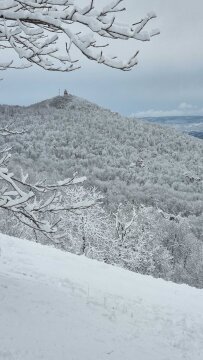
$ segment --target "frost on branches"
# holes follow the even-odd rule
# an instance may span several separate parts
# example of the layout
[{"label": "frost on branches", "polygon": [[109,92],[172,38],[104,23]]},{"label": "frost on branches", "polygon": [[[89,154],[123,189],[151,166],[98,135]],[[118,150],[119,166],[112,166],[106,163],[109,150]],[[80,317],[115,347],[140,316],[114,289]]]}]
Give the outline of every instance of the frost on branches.
[{"label": "frost on branches", "polygon": [[[62,213],[70,212],[75,213],[82,210],[87,209],[95,205],[98,199],[100,199],[100,195],[96,193],[89,198],[85,197],[81,198],[76,196],[71,198],[71,202],[69,197],[70,190],[67,190],[72,186],[76,186],[83,183],[87,178],[83,177],[79,178],[74,176],[63,181],[59,181],[55,184],[50,184],[45,181],[40,181],[34,184],[28,182],[28,175],[21,174],[21,178],[16,177],[13,173],[9,171],[7,164],[10,158],[9,152],[10,148],[3,148],[0,153],[0,179],[1,183],[0,190],[0,209],[5,210],[20,222],[33,230],[36,236],[40,233],[55,241],[65,236],[64,227],[59,226],[62,221]],[[0,135],[5,136],[16,134],[8,128],[0,129]]]},{"label": "frost on branches", "polygon": [[[123,0],[114,0],[100,10],[95,7],[94,0],[90,0],[89,4],[83,8],[78,7],[75,0],[6,0],[0,2],[0,51],[6,55],[2,58],[9,59],[8,61],[0,61],[0,70],[5,70],[9,68],[23,68],[35,64],[47,70],[58,71],[71,71],[80,68],[79,60],[72,57],[71,49],[74,47],[78,49],[81,55],[89,59],[113,68],[124,70],[131,70],[137,63],[137,58],[138,52],[137,50],[129,60],[123,61],[116,56],[110,57],[106,55],[106,48],[109,44],[107,39],[117,39],[124,40],[133,39],[143,41],[149,41],[151,37],[158,34],[159,30],[153,30],[149,32],[144,31],[145,26],[157,15],[153,12],[150,12],[141,20],[127,26],[119,24],[116,19],[116,14],[126,10],[122,5]],[[15,63],[16,54],[21,61],[20,65]],[[75,31],[75,23],[81,28],[81,32]]]}]

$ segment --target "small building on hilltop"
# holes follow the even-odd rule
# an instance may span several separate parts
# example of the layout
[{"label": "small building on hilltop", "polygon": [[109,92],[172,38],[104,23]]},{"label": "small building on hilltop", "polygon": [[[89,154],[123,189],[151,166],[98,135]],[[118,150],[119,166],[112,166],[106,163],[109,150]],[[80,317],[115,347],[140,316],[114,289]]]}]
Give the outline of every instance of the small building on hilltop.
[{"label": "small building on hilltop", "polygon": [[68,96],[68,93],[66,89],[64,91],[64,96]]}]

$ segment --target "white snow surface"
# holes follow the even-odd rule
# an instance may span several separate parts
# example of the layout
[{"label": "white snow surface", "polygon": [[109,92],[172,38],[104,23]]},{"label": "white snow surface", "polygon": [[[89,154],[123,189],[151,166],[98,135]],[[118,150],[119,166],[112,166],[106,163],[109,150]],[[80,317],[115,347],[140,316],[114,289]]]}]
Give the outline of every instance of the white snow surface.
[{"label": "white snow surface", "polygon": [[106,359],[115,360],[203,360],[203,291],[184,285],[179,285],[159,279],[141,275],[85,258],[74,255],[32,242],[0,235],[0,359],[25,360],[102,360]]}]

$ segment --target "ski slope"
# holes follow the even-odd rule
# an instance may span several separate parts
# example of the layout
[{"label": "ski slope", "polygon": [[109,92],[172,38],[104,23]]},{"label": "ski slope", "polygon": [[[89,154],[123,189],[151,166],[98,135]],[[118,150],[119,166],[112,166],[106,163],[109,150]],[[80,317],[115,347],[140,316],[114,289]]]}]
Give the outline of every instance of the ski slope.
[{"label": "ski slope", "polygon": [[0,235],[0,359],[15,360],[134,360],[203,360],[203,291],[184,285],[178,285],[158,279],[129,272],[125,270],[57,250],[53,248],[3,235]]}]

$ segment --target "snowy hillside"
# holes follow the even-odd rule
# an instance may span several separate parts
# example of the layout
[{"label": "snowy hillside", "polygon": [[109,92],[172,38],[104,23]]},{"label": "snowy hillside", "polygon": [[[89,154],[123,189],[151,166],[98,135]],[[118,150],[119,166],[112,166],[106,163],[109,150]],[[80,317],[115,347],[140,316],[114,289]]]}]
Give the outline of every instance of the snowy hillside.
[{"label": "snowy hillside", "polygon": [[202,213],[203,149],[203,141],[179,133],[175,130],[155,124],[146,123],[135,119],[127,118],[72,95],[49,99],[28,107],[0,106],[0,126],[3,127],[11,123],[15,128],[27,130],[25,134],[4,139],[7,146],[13,146],[12,150],[14,166],[19,165],[35,177],[37,173],[41,179],[48,178],[58,179],[69,177],[76,172],[81,176],[87,176],[88,184],[97,188],[104,194],[104,201],[109,210],[115,211],[119,203],[143,204],[157,206],[167,212],[175,214],[181,213],[185,216],[193,215],[198,216]]},{"label": "snowy hillside", "polygon": [[203,291],[192,288],[185,285],[176,285],[172,283],[154,279],[150,277],[136,274],[82,257],[78,257],[52,248],[10,237],[0,234],[0,360],[13,360],[102,360],[106,359],[117,360],[199,360],[203,358],[203,315],[202,311],[203,297]]}]

